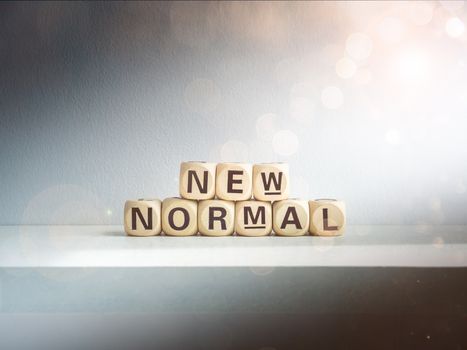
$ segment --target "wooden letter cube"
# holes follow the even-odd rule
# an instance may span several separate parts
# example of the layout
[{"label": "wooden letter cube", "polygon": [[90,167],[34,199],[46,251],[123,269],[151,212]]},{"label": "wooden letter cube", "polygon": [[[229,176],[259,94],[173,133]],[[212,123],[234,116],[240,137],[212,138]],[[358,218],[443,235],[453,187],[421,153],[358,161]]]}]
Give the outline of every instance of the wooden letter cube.
[{"label": "wooden letter cube", "polygon": [[234,201],[247,200],[252,197],[252,164],[236,163],[221,163],[217,165],[216,178],[216,194],[220,199]]},{"label": "wooden letter cube", "polygon": [[309,201],[310,221],[310,225],[309,230],[312,235],[319,236],[335,236],[342,235],[344,231],[346,219],[344,202],[333,199],[318,199]]},{"label": "wooden letter cube", "polygon": [[200,234],[208,236],[228,236],[233,234],[234,230],[235,203],[231,201],[217,200],[205,200],[199,202],[198,211],[198,223]]},{"label": "wooden letter cube", "polygon": [[269,164],[255,164],[253,167],[253,194],[255,199],[263,201],[274,201],[286,199],[288,198],[289,190],[289,173],[288,164],[284,163],[271,163]]},{"label": "wooden letter cube", "polygon": [[309,215],[308,204],[305,200],[291,199],[279,201],[273,203],[273,230],[277,235],[286,236],[301,236],[306,234],[309,228]]},{"label": "wooden letter cube", "polygon": [[159,235],[161,231],[161,201],[157,199],[141,199],[137,200],[128,200],[125,202],[124,213],[124,226],[126,234],[133,236],[150,236]]},{"label": "wooden letter cube", "polygon": [[162,203],[162,229],[165,234],[175,236],[185,236],[196,235],[198,230],[197,219],[197,201],[178,198],[167,198]]},{"label": "wooden letter cube", "polygon": [[215,195],[216,163],[196,162],[182,162],[180,168],[179,189],[181,197],[186,199],[201,200],[212,199]]},{"label": "wooden letter cube", "polygon": [[235,215],[235,229],[238,234],[244,236],[265,236],[270,234],[272,230],[272,207],[270,202],[264,202],[251,200],[249,201],[242,201],[236,202],[235,206],[236,210]]}]

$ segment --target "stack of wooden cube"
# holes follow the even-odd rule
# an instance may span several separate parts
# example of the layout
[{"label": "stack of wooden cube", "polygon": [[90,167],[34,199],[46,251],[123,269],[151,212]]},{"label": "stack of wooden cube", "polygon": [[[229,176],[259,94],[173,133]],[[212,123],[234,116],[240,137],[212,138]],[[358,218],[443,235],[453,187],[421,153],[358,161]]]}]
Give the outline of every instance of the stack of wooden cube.
[{"label": "stack of wooden cube", "polygon": [[163,233],[172,236],[191,236],[199,233],[208,236],[229,236],[235,233],[242,236],[266,236],[272,233],[282,236],[302,236],[308,234],[322,236],[334,236],[343,234],[345,223],[345,207],[343,202],[333,199],[302,200],[289,198],[289,177],[288,164],[282,163],[254,164],[232,163],[183,162],[180,168],[179,188],[181,197],[168,198],[161,201],[157,199],[126,200],[124,212],[124,222],[126,234],[134,236],[151,236]]}]

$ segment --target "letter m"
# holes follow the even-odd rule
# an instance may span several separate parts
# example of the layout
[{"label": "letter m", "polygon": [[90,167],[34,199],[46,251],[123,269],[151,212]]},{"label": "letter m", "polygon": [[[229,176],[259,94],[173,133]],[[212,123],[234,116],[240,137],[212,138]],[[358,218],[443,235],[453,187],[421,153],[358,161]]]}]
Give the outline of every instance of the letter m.
[{"label": "letter m", "polygon": [[256,213],[256,215],[254,215],[253,210],[251,207],[245,206],[244,209],[244,224],[249,224],[249,219],[251,219],[251,224],[256,225],[261,217],[261,221],[260,223],[264,225],[265,223],[265,207],[258,207],[258,209]]}]

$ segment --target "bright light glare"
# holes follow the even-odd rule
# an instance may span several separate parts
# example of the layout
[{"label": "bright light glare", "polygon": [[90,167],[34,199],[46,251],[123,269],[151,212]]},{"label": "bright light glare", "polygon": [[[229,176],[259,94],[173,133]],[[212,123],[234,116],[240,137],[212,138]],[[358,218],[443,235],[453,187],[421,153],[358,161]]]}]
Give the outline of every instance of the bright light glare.
[{"label": "bright light glare", "polygon": [[356,64],[350,59],[345,57],[341,59],[336,63],[336,72],[339,77],[343,79],[348,79],[354,76],[355,72],[356,73],[357,68]]},{"label": "bright light glare", "polygon": [[439,0],[440,4],[447,10],[452,12],[453,11],[457,11],[463,8],[464,4],[464,1],[454,0]]},{"label": "bright light glare", "polygon": [[353,33],[347,38],[346,45],[346,50],[349,55],[353,58],[357,60],[363,60],[369,57],[371,53],[373,46],[371,38],[367,35],[363,33]]},{"label": "bright light glare", "polygon": [[430,74],[430,63],[428,57],[425,53],[417,51],[408,51],[410,52],[405,52],[399,55],[396,62],[396,69],[398,73],[400,79],[406,82],[411,82],[413,83],[425,81],[427,80]]},{"label": "bright light glare", "polygon": [[447,33],[450,37],[457,38],[461,36],[464,33],[465,29],[464,23],[458,18],[454,17],[449,19],[446,23],[445,29]]},{"label": "bright light glare", "polygon": [[405,30],[404,25],[400,19],[391,17],[383,19],[378,28],[379,36],[385,41],[393,43],[396,43],[400,41],[403,35]]},{"label": "bright light glare", "polygon": [[343,94],[340,88],[333,86],[329,86],[324,89],[323,90],[321,96],[321,100],[324,106],[329,109],[338,109],[343,103],[344,99]]}]

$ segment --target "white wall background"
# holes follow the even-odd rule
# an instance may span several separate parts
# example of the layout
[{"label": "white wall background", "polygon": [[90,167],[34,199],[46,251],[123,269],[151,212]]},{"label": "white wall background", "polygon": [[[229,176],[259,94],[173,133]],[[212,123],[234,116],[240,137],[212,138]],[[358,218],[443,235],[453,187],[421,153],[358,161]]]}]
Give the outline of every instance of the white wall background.
[{"label": "white wall background", "polygon": [[177,196],[179,163],[186,160],[266,162],[278,160],[290,162],[292,194],[303,198],[338,197],[347,202],[349,223],[412,224],[416,225],[467,223],[467,36],[464,25],[467,18],[467,7],[461,2],[404,2],[217,3],[92,3],[2,4],[0,27],[0,197],[0,224],[82,224],[121,223],[124,200],[131,198]]}]

